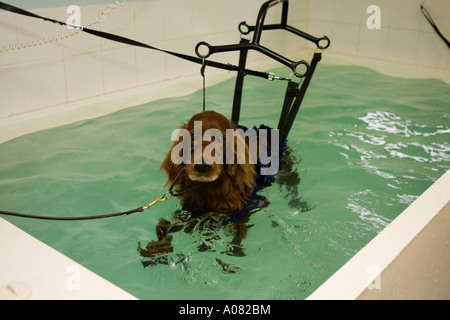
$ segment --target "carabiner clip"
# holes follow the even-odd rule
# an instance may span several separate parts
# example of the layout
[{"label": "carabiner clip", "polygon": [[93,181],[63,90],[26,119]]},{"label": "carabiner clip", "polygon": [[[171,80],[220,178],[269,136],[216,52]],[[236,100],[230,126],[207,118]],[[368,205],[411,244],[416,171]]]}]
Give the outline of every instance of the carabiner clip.
[{"label": "carabiner clip", "polygon": [[284,77],[280,77],[276,75],[273,73],[269,72],[268,75],[268,79],[269,81],[280,80],[291,80],[289,79]]},{"label": "carabiner clip", "polygon": [[[165,193],[160,197],[156,199],[152,202],[145,206],[141,208],[141,211],[147,210],[148,209],[157,203],[162,202],[172,197],[172,193],[171,195],[169,190],[168,192]],[[169,196],[166,195],[169,194]]]}]

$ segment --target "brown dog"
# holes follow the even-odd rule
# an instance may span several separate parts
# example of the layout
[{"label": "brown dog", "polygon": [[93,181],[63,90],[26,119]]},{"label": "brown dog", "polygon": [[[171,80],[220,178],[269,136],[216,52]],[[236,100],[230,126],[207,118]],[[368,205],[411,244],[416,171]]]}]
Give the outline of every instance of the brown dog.
[{"label": "brown dog", "polygon": [[[188,205],[206,211],[229,213],[242,208],[248,200],[253,190],[255,172],[254,165],[247,161],[243,164],[237,164],[235,160],[233,164],[227,164],[224,151],[221,156],[221,161],[208,161],[204,158],[208,156],[204,151],[209,145],[208,141],[204,141],[201,145],[203,158],[201,164],[196,161],[194,152],[195,148],[193,138],[189,164],[174,164],[172,160],[172,150],[178,145],[180,141],[176,141],[171,148],[162,164],[161,169],[167,173],[168,177],[167,184],[175,184],[178,193],[182,194],[180,198],[183,205]],[[202,124],[202,135],[209,129],[216,129],[220,131],[223,137],[226,137],[226,129],[236,129],[229,120],[219,113],[212,111],[205,111],[194,116],[184,125],[180,128],[189,131],[192,136],[194,135],[194,125],[197,120]],[[239,137],[235,138],[234,154],[238,151],[237,145]],[[245,156],[248,161],[248,147],[244,142],[245,148]],[[191,193],[184,191],[192,189]],[[226,146],[223,142],[221,146]]]},{"label": "brown dog", "polygon": [[[139,244],[138,250],[143,257],[151,259],[143,262],[144,266],[153,265],[157,263],[167,263],[167,254],[174,252],[171,245],[172,233],[182,230],[186,232],[192,232],[193,228],[214,230],[224,225],[228,225],[232,228],[233,237],[230,250],[227,254],[240,256],[244,255],[241,244],[246,235],[249,216],[257,210],[268,205],[268,201],[262,197],[254,197],[255,179],[255,165],[250,162],[249,149],[242,137],[238,134],[232,137],[232,141],[223,141],[226,139],[231,140],[226,131],[237,129],[225,116],[213,111],[205,111],[195,115],[179,129],[184,136],[178,134],[178,139],[174,142],[160,168],[168,174],[167,184],[174,188],[174,195],[180,198],[184,210],[178,210],[174,215],[171,222],[161,218],[156,227],[157,241],[151,241],[144,250]],[[200,251],[211,249],[208,241],[216,236],[211,232],[211,239],[206,239],[199,246]],[[235,270],[221,261],[217,262],[226,271]],[[210,129],[219,134],[212,137],[205,137]],[[232,153],[223,151],[224,146],[233,147]],[[185,149],[180,148],[182,142],[189,147],[189,155]],[[185,161],[175,161],[174,158],[182,159]],[[244,157],[243,161],[238,161],[239,157]],[[230,153],[234,160],[230,162]],[[190,138],[187,145],[185,138]],[[217,148],[211,148],[214,143]],[[239,148],[239,144],[245,148]]]}]

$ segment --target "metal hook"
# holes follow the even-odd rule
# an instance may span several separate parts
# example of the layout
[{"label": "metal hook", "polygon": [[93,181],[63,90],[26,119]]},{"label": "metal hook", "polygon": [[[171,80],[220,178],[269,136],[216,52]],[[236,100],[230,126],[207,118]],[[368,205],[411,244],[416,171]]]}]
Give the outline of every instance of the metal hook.
[{"label": "metal hook", "polygon": [[[207,42],[203,41],[197,44],[195,48],[196,55],[200,58],[206,59],[204,58],[209,58],[212,53],[212,47]],[[201,54],[199,50],[199,48],[202,46],[206,46],[208,48],[208,52],[205,54]]]},{"label": "metal hook", "polygon": [[[324,37],[317,39],[317,40],[316,44],[318,49],[324,50],[328,48],[329,47],[331,42],[330,43],[330,39],[326,36],[322,36]],[[322,41],[327,41],[327,44],[324,46],[319,45],[319,43]]]}]

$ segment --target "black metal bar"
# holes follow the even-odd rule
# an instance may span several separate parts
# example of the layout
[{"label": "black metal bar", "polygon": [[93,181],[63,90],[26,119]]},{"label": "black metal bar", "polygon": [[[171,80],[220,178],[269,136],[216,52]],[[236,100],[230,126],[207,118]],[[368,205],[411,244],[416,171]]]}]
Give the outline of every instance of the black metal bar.
[{"label": "black metal bar", "polygon": [[[262,31],[267,30],[285,30],[315,43],[319,49],[325,49],[329,47],[330,41],[328,37],[317,38],[293,27],[287,24],[289,9],[289,0],[269,0],[264,3],[259,12],[255,26],[248,26],[246,22],[242,22],[239,26],[239,31],[245,35],[254,32],[253,41],[242,39],[239,44],[213,46],[205,42],[200,42],[196,47],[195,51],[199,57],[206,58],[215,53],[223,52],[240,51],[239,69],[245,69],[248,52],[248,50],[256,50],[291,68],[295,75],[300,78],[305,78],[300,88],[298,83],[293,81],[289,81],[284,103],[278,125],[281,136],[286,138],[289,133],[297,114],[316,67],[321,58],[321,52],[315,52],[310,68],[308,63],[303,60],[295,62],[261,45],[260,43]],[[246,73],[239,70],[236,82],[231,121],[238,125],[241,108],[243,85]],[[283,2],[281,24],[276,24],[264,25],[265,18],[267,13],[270,8]],[[303,74],[297,71],[297,67],[302,64],[306,66],[306,70]],[[207,50],[200,54],[199,47],[206,46]],[[326,40],[326,43],[321,44],[319,43]],[[244,26],[247,30],[243,30]]]},{"label": "black metal bar", "polygon": [[[205,42],[200,42],[196,48],[196,54],[203,57],[207,58],[214,53],[227,52],[246,50],[255,50],[262,53],[283,64],[289,67],[294,72],[297,77],[305,77],[306,73],[309,66],[307,62],[303,60],[295,62],[261,45],[252,43],[244,43],[228,45],[213,46]],[[199,51],[201,46],[205,46],[208,48],[208,52],[202,56]],[[298,72],[296,68],[300,65],[304,65],[306,67],[306,71],[303,73]]]},{"label": "black metal bar", "polygon": [[[243,35],[247,35],[252,32],[255,32],[253,42],[255,44],[259,44],[261,36],[262,30],[287,30],[316,44],[319,49],[327,49],[330,44],[330,39],[325,36],[318,38],[297,29],[287,24],[289,9],[289,0],[278,0],[265,2],[261,9],[255,26],[249,26],[246,22],[242,22],[239,26],[239,30]],[[265,17],[269,8],[282,2],[283,3],[282,16],[280,24],[276,24],[264,25]],[[326,44],[320,45],[320,41],[326,41]],[[241,29],[245,26],[246,30]]]},{"label": "black metal bar", "polygon": [[[320,49],[327,49],[330,45],[330,39],[326,36],[324,36],[320,38],[315,37],[302,31],[290,26],[286,25],[284,29],[301,37],[305,38],[307,40],[312,42],[316,44],[316,46]],[[325,45],[320,45],[321,40],[322,41],[326,41],[328,43]]]},{"label": "black metal bar", "polygon": [[[247,50],[256,50],[289,67],[297,77],[301,78],[305,76],[309,67],[308,63],[303,60],[295,62],[265,47],[260,44],[261,35],[263,30],[286,30],[316,44],[317,47],[321,49],[325,49],[329,47],[330,41],[328,37],[318,38],[304,32],[288,25],[287,23],[289,8],[289,0],[270,0],[263,3],[258,15],[257,21],[255,26],[248,26],[246,22],[242,22],[239,26],[239,29],[242,34],[249,34],[250,32],[254,32],[253,40],[249,43],[245,43],[217,46],[213,46],[205,42],[200,42],[196,47],[196,54],[200,57],[208,58],[212,54],[221,52],[225,52]],[[282,15],[280,24],[264,25],[265,18],[269,9],[274,6],[279,4],[283,3]],[[198,49],[202,46],[206,46],[209,51],[205,54],[201,54]],[[303,73],[297,71],[298,65],[304,65],[307,70]],[[327,41],[323,45],[319,44],[323,41]],[[241,30],[244,26],[247,30]]]},{"label": "black metal bar", "polygon": [[[237,125],[239,122],[241,107],[242,96],[244,80],[246,73],[239,71],[236,78],[235,90],[234,94],[232,114],[231,118],[231,122]],[[240,50],[239,67],[245,70],[248,54],[248,50]],[[245,38],[241,39],[241,44],[247,44],[251,41]]]},{"label": "black metal bar", "polygon": [[[282,24],[272,24],[263,26],[263,30],[286,30],[307,40],[316,44],[319,49],[327,49],[330,44],[330,39],[326,36],[320,37],[322,38],[315,37],[309,34],[295,28],[291,26]],[[247,35],[255,30],[255,26],[249,26],[246,22],[242,22],[239,26],[239,30],[243,35]],[[321,45],[320,42],[326,41],[326,44]],[[242,30],[243,26],[248,30]]]},{"label": "black metal bar", "polygon": [[258,16],[254,32],[254,35],[252,43],[255,44],[259,44],[261,37],[264,25],[265,18],[269,9],[274,6],[279,4],[283,2],[285,0],[269,0],[262,5],[260,10]]},{"label": "black metal bar", "polygon": [[282,15],[282,19],[281,24],[284,26],[288,25],[287,24],[289,8],[289,1],[287,0],[283,2]]}]

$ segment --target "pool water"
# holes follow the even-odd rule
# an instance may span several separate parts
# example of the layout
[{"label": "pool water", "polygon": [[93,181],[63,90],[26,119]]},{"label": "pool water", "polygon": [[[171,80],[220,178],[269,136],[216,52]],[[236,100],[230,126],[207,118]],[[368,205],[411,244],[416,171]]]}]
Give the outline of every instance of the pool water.
[{"label": "pool water", "polygon": [[[294,157],[293,174],[301,180],[297,187],[276,183],[260,192],[270,200],[270,205],[251,216],[247,237],[243,242],[245,257],[225,255],[231,236],[221,229],[210,251],[198,252],[198,243],[206,238],[201,232],[175,234],[173,240],[174,252],[170,257],[169,264],[143,268],[137,251],[138,241],[144,245],[151,240],[156,240],[155,227],[159,217],[168,219],[181,206],[175,197],[157,205],[142,213],[101,220],[62,222],[5,217],[9,221],[115,284],[141,299],[304,299],[318,287],[394,219],[450,167],[450,85],[435,79],[403,79],[385,76],[363,67],[319,65],[289,137],[288,144]],[[83,216],[130,210],[145,205],[164,193],[166,176],[158,170],[171,144],[172,131],[202,108],[202,94],[200,90],[192,95],[161,100],[123,110],[109,115],[23,136],[0,145],[0,210],[58,216]],[[246,77],[241,124],[251,127],[262,123],[276,128],[287,84]],[[234,79],[206,89],[207,107],[230,117]],[[225,263],[238,272],[226,273],[218,261]],[[279,69],[274,72],[282,75],[287,70]]]}]

